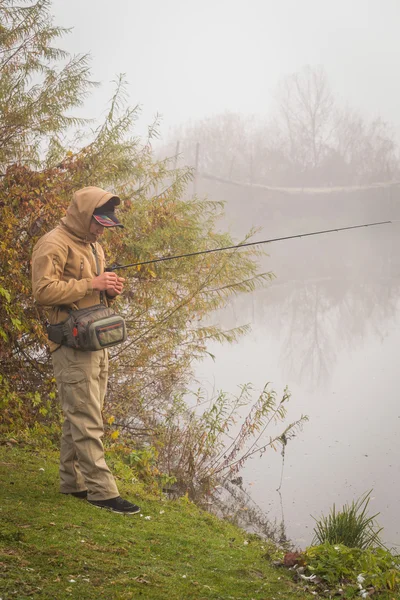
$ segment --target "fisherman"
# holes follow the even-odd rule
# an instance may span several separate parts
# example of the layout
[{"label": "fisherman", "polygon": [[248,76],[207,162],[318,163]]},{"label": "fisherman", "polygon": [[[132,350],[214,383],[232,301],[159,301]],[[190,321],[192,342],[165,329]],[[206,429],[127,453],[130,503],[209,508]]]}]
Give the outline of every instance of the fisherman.
[{"label": "fisherman", "polygon": [[[115,206],[120,205],[120,198],[98,187],[85,187],[75,193],[66,214],[59,225],[39,239],[33,250],[32,263],[33,294],[37,303],[48,308],[48,319],[52,325],[66,320],[71,311],[109,303],[123,291],[124,279],[111,272],[104,272],[104,252],[98,240],[106,227],[124,227],[115,214]],[[87,500],[94,506],[125,514],[132,514],[140,512],[139,507],[120,497],[115,480],[106,463],[101,439],[104,432],[102,410],[108,379],[108,348],[92,351],[82,351],[48,340],[55,376],[64,417],[60,450],[60,492]]]}]

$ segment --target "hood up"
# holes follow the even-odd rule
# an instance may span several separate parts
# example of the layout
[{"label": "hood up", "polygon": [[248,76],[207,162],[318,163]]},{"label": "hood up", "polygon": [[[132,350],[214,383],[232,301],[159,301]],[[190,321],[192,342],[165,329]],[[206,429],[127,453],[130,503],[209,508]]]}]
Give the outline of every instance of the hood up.
[{"label": "hood up", "polygon": [[61,223],[68,228],[69,231],[74,234],[82,240],[88,242],[94,242],[96,238],[89,230],[93,213],[95,209],[102,206],[111,199],[115,199],[115,204],[119,206],[120,202],[119,197],[99,187],[90,186],[78,190],[73,196],[71,203],[68,208],[66,216],[61,219]]}]

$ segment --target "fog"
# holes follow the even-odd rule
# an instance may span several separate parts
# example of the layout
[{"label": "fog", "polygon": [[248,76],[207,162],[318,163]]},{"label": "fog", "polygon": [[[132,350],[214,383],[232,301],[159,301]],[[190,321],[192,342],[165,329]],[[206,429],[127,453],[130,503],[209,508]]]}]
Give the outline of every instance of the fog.
[{"label": "fog", "polygon": [[[334,503],[338,508],[372,489],[371,511],[380,512],[378,522],[384,527],[383,538],[392,546],[400,544],[400,533],[398,525],[400,459],[398,388],[400,384],[400,374],[396,364],[400,339],[399,298],[400,276],[398,187],[389,190],[377,189],[333,193],[279,195],[279,203],[274,192],[260,192],[242,207],[238,205],[239,192],[232,189],[227,206],[228,219],[238,235],[246,230],[251,215],[257,214],[257,224],[264,226],[257,239],[265,239],[316,230],[393,219],[393,224],[273,243],[267,246],[268,255],[262,261],[263,268],[274,272],[276,277],[266,289],[236,299],[227,310],[214,317],[227,328],[250,322],[253,331],[233,346],[222,348],[216,345],[210,348],[216,358],[199,365],[196,373],[200,384],[206,388],[210,396],[221,389],[235,394],[239,383],[251,382],[259,391],[268,380],[279,394],[287,384],[292,394],[287,422],[307,413],[310,419],[300,434],[288,443],[281,490],[287,535],[301,548],[312,541],[314,523],[310,515],[317,517],[328,512]],[[279,453],[270,452],[249,462],[243,472],[243,486],[262,510],[267,511],[272,520],[281,518],[281,499],[277,492],[281,476],[282,459]],[[214,189],[213,197],[229,197],[229,185]]]},{"label": "fog", "polygon": [[338,0],[334,3],[318,0],[208,0],[114,0],[111,4],[105,0],[53,0],[52,9],[56,23],[73,29],[64,39],[64,47],[73,54],[91,52],[93,79],[102,84],[87,101],[81,113],[91,117],[100,117],[112,92],[112,82],[118,73],[125,73],[129,84],[128,91],[132,104],[141,104],[144,112],[139,125],[144,129],[156,113],[163,115],[163,135],[180,123],[227,111],[264,115],[272,105],[274,91],[281,78],[307,65],[323,65],[333,87],[343,103],[347,103],[370,117],[379,116],[391,122],[398,132],[400,125],[400,118],[398,109],[400,89],[394,84],[400,68],[400,55],[398,51],[398,28],[400,6],[397,0]]},{"label": "fog", "polygon": [[[292,393],[290,419],[308,413],[310,421],[288,446],[282,486],[283,507],[288,536],[300,547],[311,541],[314,516],[351,501],[373,488],[372,510],[379,513],[386,543],[400,545],[398,521],[400,460],[398,389],[400,385],[400,371],[397,365],[400,336],[399,289],[400,285],[399,230],[399,177],[397,140],[400,132],[400,89],[395,83],[399,71],[398,32],[400,5],[397,0],[339,0],[334,3],[318,0],[204,0],[198,3],[191,0],[116,0],[111,4],[102,0],[54,0],[53,9],[56,24],[74,28],[62,45],[73,54],[91,52],[93,79],[102,83],[78,114],[101,119],[118,73],[125,73],[130,103],[143,106],[136,132],[141,135],[157,113],[162,115],[157,152],[172,155],[179,144],[180,163],[197,167],[196,181],[188,192],[227,202],[225,225],[238,240],[253,226],[259,227],[258,240],[390,219],[394,224],[270,244],[260,267],[274,272],[277,278],[265,289],[238,299],[214,318],[228,328],[250,322],[253,332],[231,347],[210,347],[217,360],[199,363],[195,376],[207,389],[233,391],[248,381],[260,388],[269,380],[278,392],[288,385]],[[244,473],[244,485],[253,498],[272,518],[281,516],[280,500],[276,492],[282,470],[280,453],[249,462]]]}]

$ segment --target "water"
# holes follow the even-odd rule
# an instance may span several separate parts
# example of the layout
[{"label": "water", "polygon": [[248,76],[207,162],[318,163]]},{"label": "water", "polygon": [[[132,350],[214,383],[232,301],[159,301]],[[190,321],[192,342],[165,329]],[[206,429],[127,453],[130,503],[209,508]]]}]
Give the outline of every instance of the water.
[{"label": "water", "polygon": [[[391,546],[400,545],[399,509],[400,451],[400,372],[399,359],[400,337],[400,226],[395,224],[278,243],[268,246],[269,257],[262,260],[263,268],[273,271],[277,277],[266,289],[238,298],[214,318],[224,328],[251,322],[252,332],[232,346],[211,345],[210,349],[217,361],[207,360],[197,366],[196,376],[211,394],[214,389],[236,393],[240,384],[251,382],[259,391],[268,380],[279,394],[287,384],[291,392],[287,423],[305,413],[309,418],[302,431],[287,445],[281,490],[282,506],[277,491],[281,478],[282,458],[279,452],[269,451],[260,458],[251,459],[242,470],[243,485],[253,499],[272,519],[284,517],[287,536],[299,547],[304,547],[312,541],[314,523],[312,516],[327,515],[334,502],[337,509],[372,489],[370,514],[380,513],[376,520],[384,528],[382,539]],[[386,197],[383,201],[361,198],[361,202],[346,202],[334,210],[326,211],[327,199],[319,211],[307,205],[303,214],[293,214],[289,207],[278,214],[269,207],[268,224],[257,237],[259,239],[396,217],[397,208],[392,197]],[[268,209],[256,203],[247,213],[249,222],[256,214],[259,225]],[[227,215],[237,225],[237,206]]]}]

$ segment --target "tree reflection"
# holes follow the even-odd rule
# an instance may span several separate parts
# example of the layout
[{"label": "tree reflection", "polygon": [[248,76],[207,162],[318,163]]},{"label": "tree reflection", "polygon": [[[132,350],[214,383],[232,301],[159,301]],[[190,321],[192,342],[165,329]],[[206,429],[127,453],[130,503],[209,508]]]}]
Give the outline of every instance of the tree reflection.
[{"label": "tree reflection", "polygon": [[400,265],[394,236],[395,232],[390,231],[390,236],[381,232],[375,236],[365,235],[356,242],[347,240],[339,255],[337,251],[337,240],[324,242],[323,252],[317,252],[322,246],[315,241],[303,247],[300,254],[284,249],[265,261],[266,266],[278,273],[278,277],[269,287],[254,294],[252,299],[238,298],[232,306],[231,311],[220,316],[220,320],[226,327],[243,323],[252,323],[253,338],[261,344],[263,339],[272,337],[280,348],[280,362],[286,378],[311,383],[316,386],[328,380],[340,353],[344,350],[356,350],[371,335],[381,342],[389,332],[397,315],[400,280]]},{"label": "tree reflection", "polygon": [[[348,280],[344,286],[342,280],[333,280],[329,282],[293,284],[291,291],[278,299],[275,305],[275,317],[270,320],[275,331],[279,320],[284,333],[281,357],[286,375],[299,380],[308,379],[317,385],[329,379],[330,374],[340,352],[345,348],[354,350],[361,345],[367,335],[372,334],[383,340],[390,327],[390,322],[395,318],[398,301],[399,284],[390,280],[367,284],[351,284]],[[283,315],[287,316],[284,324]]]}]

